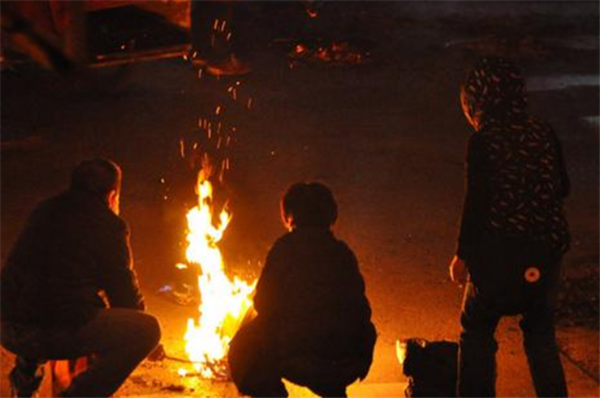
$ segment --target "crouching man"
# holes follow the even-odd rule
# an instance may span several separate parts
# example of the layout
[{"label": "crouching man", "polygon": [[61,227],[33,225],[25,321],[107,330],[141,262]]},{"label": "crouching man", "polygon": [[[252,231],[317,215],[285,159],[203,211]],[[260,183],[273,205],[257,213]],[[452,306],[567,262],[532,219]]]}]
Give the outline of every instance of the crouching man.
[{"label": "crouching man", "polygon": [[144,312],[145,307],[132,262],[128,225],[118,216],[121,181],[121,170],[114,162],[103,159],[93,159],[80,163],[72,173],[70,190],[41,203],[32,214],[10,253],[1,275],[1,340],[3,346],[17,355],[15,366],[9,376],[13,394],[20,397],[33,395],[40,386],[43,376],[43,366],[46,360],[69,359],[93,355],[93,361],[86,370],[75,377],[62,396],[93,397],[105,397],[113,394],[142,360],[157,346],[160,339],[160,327],[156,318]]},{"label": "crouching man", "polygon": [[292,186],[284,196],[281,205],[283,223],[291,231],[278,239],[270,251],[257,285],[254,305],[258,314],[256,318],[242,327],[230,343],[229,362],[233,379],[240,392],[253,396],[268,397],[286,397],[287,393],[282,378],[309,388],[319,396],[346,397],[346,387],[356,380],[365,378],[372,363],[376,334],[375,328],[370,320],[371,310],[365,292],[365,286],[355,255],[345,243],[335,238],[331,228],[337,217],[337,206],[331,191],[321,183],[299,183]]}]

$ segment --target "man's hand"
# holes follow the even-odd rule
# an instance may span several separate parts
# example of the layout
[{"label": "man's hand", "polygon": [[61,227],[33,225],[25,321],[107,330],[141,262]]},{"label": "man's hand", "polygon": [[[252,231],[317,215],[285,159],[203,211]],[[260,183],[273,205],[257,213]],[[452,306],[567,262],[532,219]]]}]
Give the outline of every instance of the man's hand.
[{"label": "man's hand", "polygon": [[161,361],[166,357],[166,353],[162,344],[160,344],[148,355],[148,360],[153,361]]},{"label": "man's hand", "polygon": [[468,273],[466,267],[465,262],[455,255],[452,260],[449,267],[449,272],[451,280],[455,283],[459,284],[464,284],[467,280]]}]

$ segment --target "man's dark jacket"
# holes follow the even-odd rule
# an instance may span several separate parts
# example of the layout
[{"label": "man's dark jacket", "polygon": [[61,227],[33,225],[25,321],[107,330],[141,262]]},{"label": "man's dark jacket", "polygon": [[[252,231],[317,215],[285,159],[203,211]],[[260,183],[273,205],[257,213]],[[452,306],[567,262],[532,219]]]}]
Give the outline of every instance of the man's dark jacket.
[{"label": "man's dark jacket", "polygon": [[100,197],[85,191],[71,190],[43,202],[35,209],[10,253],[1,275],[1,313],[2,321],[43,328],[55,328],[76,327],[90,320],[99,310],[107,306],[99,294],[102,290],[111,307],[144,309],[144,303],[132,265],[132,257],[129,242],[129,231],[125,222],[111,211]]}]

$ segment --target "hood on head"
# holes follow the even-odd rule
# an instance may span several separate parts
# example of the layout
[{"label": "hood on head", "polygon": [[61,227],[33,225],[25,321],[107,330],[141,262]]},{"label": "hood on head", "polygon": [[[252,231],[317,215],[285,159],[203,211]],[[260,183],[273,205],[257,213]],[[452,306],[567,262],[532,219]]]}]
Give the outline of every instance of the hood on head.
[{"label": "hood on head", "polygon": [[484,123],[491,118],[497,118],[501,119],[525,113],[527,104],[525,92],[525,82],[520,70],[507,60],[495,57],[486,57],[481,59],[469,73],[462,88],[463,103],[464,111],[471,120],[478,113],[479,124]]}]

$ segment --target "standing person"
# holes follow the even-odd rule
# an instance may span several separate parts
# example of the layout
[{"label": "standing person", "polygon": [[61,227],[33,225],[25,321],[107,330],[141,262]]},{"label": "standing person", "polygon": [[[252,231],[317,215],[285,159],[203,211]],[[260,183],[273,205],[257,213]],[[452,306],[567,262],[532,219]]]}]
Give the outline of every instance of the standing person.
[{"label": "standing person", "polygon": [[569,184],[560,144],[550,125],[527,113],[524,80],[518,68],[501,58],[483,58],[468,75],[461,92],[461,103],[465,116],[474,129],[469,141],[467,159],[466,192],[457,252],[450,265],[450,276],[456,282],[464,282],[469,277],[462,309],[459,363],[458,392],[460,396],[495,396],[495,355],[497,348],[494,333],[500,318],[509,315],[522,315],[520,325],[524,338],[524,346],[537,396],[549,397],[567,396],[567,388],[556,342],[553,317],[561,259],[568,247],[569,239],[562,201],[569,194]]},{"label": "standing person", "polygon": [[321,183],[298,183],[289,188],[281,201],[282,219],[289,232],[278,239],[269,252],[264,268],[257,284],[254,305],[258,315],[238,331],[230,346],[229,361],[233,379],[240,392],[253,396],[270,397],[286,397],[287,393],[282,378],[307,387],[320,396],[346,397],[346,387],[356,380],[365,378],[371,365],[376,337],[375,326],[370,322],[371,310],[365,294],[365,287],[355,255],[346,244],[334,237],[331,228],[337,217],[337,205],[331,191]]},{"label": "standing person", "polygon": [[80,163],[72,173],[70,188],[65,192],[43,202],[35,209],[12,249],[1,275],[1,340],[4,347],[17,355],[15,366],[9,377],[13,393],[18,397],[33,396],[41,385],[44,361],[55,359],[71,359],[91,355],[95,357],[87,370],[75,377],[63,396],[84,397],[99,397],[113,394],[142,360],[156,347],[160,339],[160,327],[156,318],[144,312],[145,307],[132,262],[128,225],[118,216],[122,169],[114,162],[103,159],[92,159]]}]

